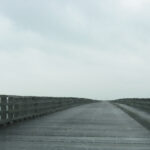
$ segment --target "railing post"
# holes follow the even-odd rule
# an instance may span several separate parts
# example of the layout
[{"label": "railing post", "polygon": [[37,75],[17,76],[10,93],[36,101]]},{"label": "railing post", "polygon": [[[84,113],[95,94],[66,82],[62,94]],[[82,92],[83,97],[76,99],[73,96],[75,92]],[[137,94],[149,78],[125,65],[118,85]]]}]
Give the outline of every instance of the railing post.
[{"label": "railing post", "polygon": [[7,103],[7,109],[6,107],[7,111],[9,120],[9,122],[12,122],[14,117],[14,110],[13,97],[7,97],[7,101],[6,99]]},{"label": "railing post", "polygon": [[1,123],[5,123],[6,121],[6,96],[1,96],[1,104],[0,102],[1,106]]}]

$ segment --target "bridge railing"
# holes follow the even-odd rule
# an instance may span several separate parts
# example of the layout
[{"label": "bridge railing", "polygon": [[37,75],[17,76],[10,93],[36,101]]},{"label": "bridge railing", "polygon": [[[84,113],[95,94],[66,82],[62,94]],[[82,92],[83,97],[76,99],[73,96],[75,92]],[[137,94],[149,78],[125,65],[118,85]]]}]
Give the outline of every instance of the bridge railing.
[{"label": "bridge railing", "polygon": [[95,102],[89,99],[75,98],[64,98],[46,97],[30,97],[14,96],[0,95],[0,124],[12,123],[13,122],[19,120],[26,119],[43,115],[54,112],[60,110],[70,107],[87,103]]}]

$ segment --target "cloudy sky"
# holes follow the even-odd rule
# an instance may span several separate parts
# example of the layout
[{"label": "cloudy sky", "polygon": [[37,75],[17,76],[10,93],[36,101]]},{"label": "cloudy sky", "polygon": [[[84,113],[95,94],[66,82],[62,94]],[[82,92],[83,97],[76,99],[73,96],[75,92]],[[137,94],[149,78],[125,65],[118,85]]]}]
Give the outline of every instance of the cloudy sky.
[{"label": "cloudy sky", "polygon": [[96,99],[113,99],[127,97],[150,97],[150,0],[12,0],[0,0],[0,94],[34,95],[53,96],[63,96],[84,97]]}]

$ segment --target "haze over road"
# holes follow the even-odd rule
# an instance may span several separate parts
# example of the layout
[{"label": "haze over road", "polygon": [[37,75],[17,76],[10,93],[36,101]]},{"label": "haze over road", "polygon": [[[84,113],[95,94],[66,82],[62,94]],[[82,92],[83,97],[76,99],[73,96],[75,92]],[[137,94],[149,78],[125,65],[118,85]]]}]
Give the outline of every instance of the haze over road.
[{"label": "haze over road", "polygon": [[0,149],[5,150],[50,150],[48,149],[55,150],[150,150],[150,131],[145,128],[137,122],[127,114],[120,109],[114,105],[108,102],[102,102],[96,103],[88,104],[72,108],[59,112],[49,115],[19,123],[13,125],[5,128],[0,128]]}]

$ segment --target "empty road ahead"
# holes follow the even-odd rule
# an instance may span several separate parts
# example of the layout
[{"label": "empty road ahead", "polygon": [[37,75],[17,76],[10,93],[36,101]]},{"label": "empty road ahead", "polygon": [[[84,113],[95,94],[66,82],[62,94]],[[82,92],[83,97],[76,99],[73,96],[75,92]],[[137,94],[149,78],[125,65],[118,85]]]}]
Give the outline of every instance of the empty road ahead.
[{"label": "empty road ahead", "polygon": [[11,125],[11,126],[0,129],[0,150],[150,150],[150,131],[145,128],[137,122],[127,114],[117,107],[112,104],[108,102],[102,102],[100,103],[94,103],[80,106],[72,108],[59,112],[46,116],[34,119]]}]

